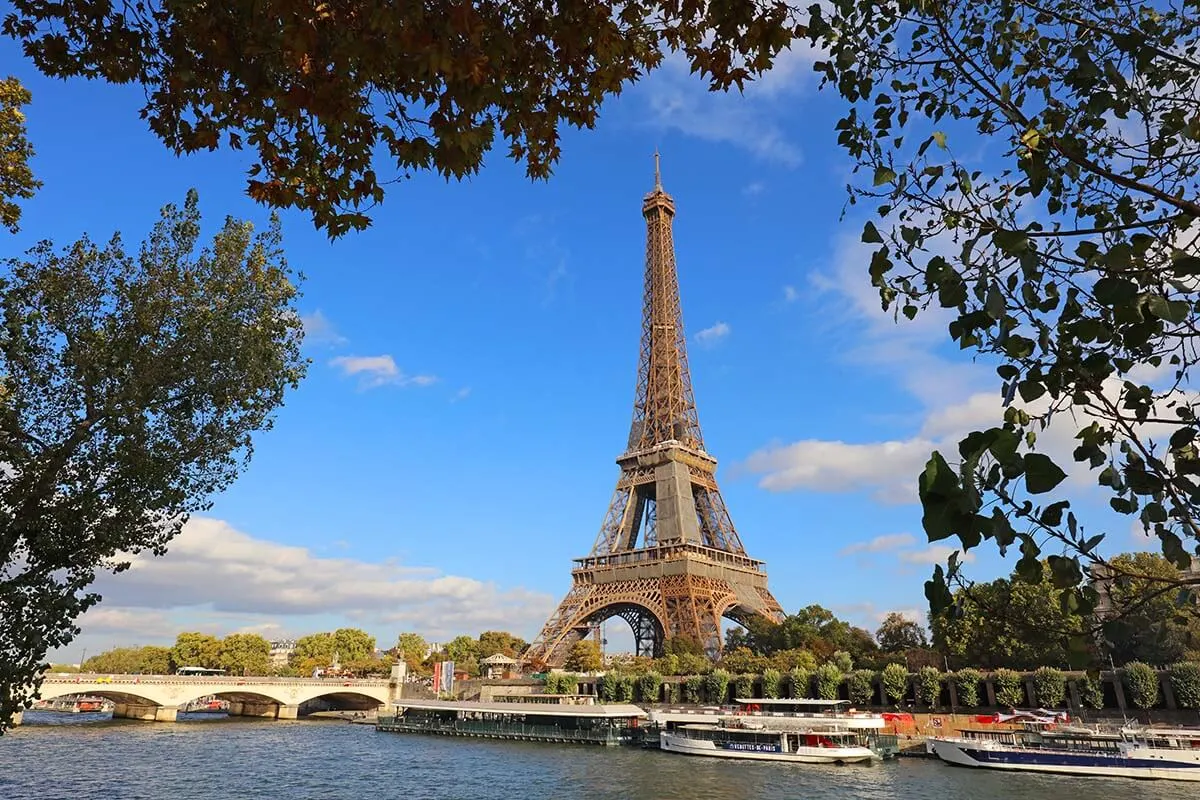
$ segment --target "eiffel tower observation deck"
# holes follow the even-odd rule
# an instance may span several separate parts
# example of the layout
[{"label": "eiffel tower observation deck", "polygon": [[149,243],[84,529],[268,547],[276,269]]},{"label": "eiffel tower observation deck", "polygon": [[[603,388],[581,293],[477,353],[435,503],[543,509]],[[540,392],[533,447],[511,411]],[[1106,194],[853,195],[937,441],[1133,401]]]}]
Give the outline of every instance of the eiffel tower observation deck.
[{"label": "eiffel tower observation deck", "polygon": [[644,197],[642,211],[647,230],[641,344],[633,419],[625,452],[616,460],[621,470],[610,506],[590,554],[575,561],[572,587],[521,660],[532,668],[561,667],[574,644],[609,617],[622,617],[632,626],[637,655],[660,656],[667,638],[684,637],[697,641],[710,656],[721,652],[721,618],[743,621],[755,614],[779,621],[783,611],[768,590],[764,563],[747,555],[722,498],[715,478],[717,460],[705,451],[688,366],[672,231],[676,203],[663,189],[657,152],[654,190]]}]

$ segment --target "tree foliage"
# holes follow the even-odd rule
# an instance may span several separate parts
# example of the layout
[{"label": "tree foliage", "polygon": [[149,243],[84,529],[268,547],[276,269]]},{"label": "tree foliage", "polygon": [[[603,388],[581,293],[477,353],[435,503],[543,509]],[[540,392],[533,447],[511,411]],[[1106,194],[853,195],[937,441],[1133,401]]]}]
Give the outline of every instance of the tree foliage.
[{"label": "tree foliage", "polygon": [[184,632],[177,635],[175,643],[170,650],[170,658],[172,669],[177,670],[183,667],[199,667],[211,669],[220,668],[221,640],[212,635],[198,632]]},{"label": "tree foliage", "polygon": [[122,647],[114,648],[86,659],[81,666],[81,671],[89,673],[130,674],[163,675],[170,674],[171,670],[170,658],[171,652],[169,648],[154,646],[144,647]]},{"label": "tree foliage", "polygon": [[29,163],[35,153],[26,136],[25,119],[21,108],[31,102],[31,95],[15,77],[0,79],[0,224],[12,231],[17,232],[21,211],[18,201],[32,198],[41,184],[35,179]]},{"label": "tree foliage", "polygon": [[953,606],[942,609],[931,617],[934,646],[960,665],[992,669],[1000,667],[1034,669],[1041,665],[1070,663],[1089,660],[1092,654],[1078,646],[1078,636],[1087,627],[1081,615],[1065,611],[1059,601],[1059,590],[1047,572],[1036,582],[1023,581],[1016,573],[1011,577],[960,588],[955,591]]},{"label": "tree foliage", "polygon": [[85,238],[59,251],[48,241],[7,262],[0,280],[0,461],[6,465],[0,480],[0,727],[32,697],[47,650],[65,645],[77,634],[73,619],[100,599],[88,590],[98,570],[123,571],[137,553],[162,554],[192,512],[208,509],[211,496],[228,485],[249,460],[254,433],[267,429],[288,387],[294,387],[305,369],[299,350],[303,330],[293,304],[296,292],[281,253],[278,223],[256,237],[249,224],[229,219],[202,251],[197,195],[190,192],[182,210],[170,205],[137,253],[128,253],[118,235],[101,247]]},{"label": "tree foliage", "polygon": [[485,631],[479,635],[477,650],[479,658],[486,658],[492,655],[499,654],[514,658],[521,654],[529,646],[526,641],[505,631]]},{"label": "tree foliage", "polygon": [[407,663],[410,670],[418,668],[426,658],[430,650],[430,644],[419,634],[409,632],[399,634],[395,648],[400,657]]},{"label": "tree foliage", "polygon": [[584,673],[596,672],[602,668],[602,660],[599,647],[594,640],[586,638],[580,640],[573,645],[564,663],[564,668],[572,671]]},{"label": "tree foliage", "polygon": [[649,671],[640,675],[636,679],[636,685],[638,698],[641,702],[648,703],[659,703],[660,691],[663,682],[661,674],[653,671]]},{"label": "tree foliage", "polygon": [[744,628],[731,628],[726,635],[725,650],[732,651],[745,648],[755,655],[769,658],[776,668],[789,669],[794,665],[785,662],[791,652],[808,652],[818,661],[830,659],[838,651],[844,651],[854,661],[872,657],[878,649],[872,636],[866,631],[840,619],[829,610],[819,605],[810,605],[776,623],[766,618],[754,617],[745,621]]},{"label": "tree foliage", "polygon": [[[869,3],[837,0],[813,7],[808,33],[829,52],[817,68],[851,106],[838,125],[839,141],[858,164],[851,200],[870,205],[880,218],[865,225],[861,239],[875,246],[868,271],[885,307],[911,318],[925,312],[947,315],[951,339],[996,364],[1007,408],[991,427],[969,433],[952,453],[933,453],[918,482],[928,540],[956,539],[965,550],[990,540],[1002,554],[1019,549],[1018,576],[1037,584],[1046,571],[1069,608],[1088,611],[1098,598],[1085,579],[1086,567],[1105,563],[1099,533],[1082,524],[1059,489],[1069,469],[1091,470],[1115,512],[1135,517],[1158,539],[1163,554],[1182,569],[1199,543],[1196,506],[1200,498],[1195,395],[1185,392],[1196,357],[1200,132],[1195,113],[1200,72],[1200,19],[1192,3],[1084,3],[1073,0]],[[957,557],[936,569],[926,588],[934,612],[952,603],[949,586],[961,579]],[[1038,436],[1052,420],[1057,440],[1074,439],[1069,457]]]},{"label": "tree foliage", "polygon": [[332,4],[274,0],[268,5],[242,0],[202,8],[154,0],[135,6],[78,0],[51,4],[35,0],[15,0],[2,30],[19,41],[42,73],[61,78],[76,76],[143,85],[147,101],[141,112],[153,133],[178,154],[226,146],[253,152],[247,193],[270,206],[302,208],[333,235],[368,225],[365,207],[381,201],[392,175],[376,175],[377,166],[390,161],[399,177],[430,168],[449,178],[474,174],[498,139],[531,177],[546,178],[559,155],[559,126],[593,127],[602,101],[659,64],[666,49],[681,50],[717,89],[740,83],[766,68],[795,35],[795,14],[786,2],[771,0],[734,6],[588,0],[569,7],[491,2],[407,6],[372,0]]},{"label": "tree foliage", "polygon": [[901,653],[911,649],[924,648],[928,646],[925,630],[917,623],[896,612],[891,612],[885,618],[875,633],[875,638],[880,650],[886,653]]},{"label": "tree foliage", "polygon": [[1166,558],[1154,553],[1140,552],[1116,555],[1109,560],[1110,575],[1105,582],[1111,606],[1102,616],[1104,622],[1102,633],[1109,656],[1117,665],[1137,660],[1162,666],[1180,660],[1200,643],[1200,619],[1178,604],[1178,592],[1165,592],[1161,589],[1184,578],[1179,569]]},{"label": "tree foliage", "polygon": [[270,672],[270,642],[258,634],[230,634],[220,642],[218,657],[220,667],[232,675],[264,676]]}]

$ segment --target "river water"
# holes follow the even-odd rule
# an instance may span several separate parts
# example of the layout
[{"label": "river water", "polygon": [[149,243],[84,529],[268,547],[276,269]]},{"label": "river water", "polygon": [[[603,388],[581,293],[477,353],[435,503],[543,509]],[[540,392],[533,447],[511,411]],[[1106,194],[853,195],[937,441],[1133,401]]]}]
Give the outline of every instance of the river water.
[{"label": "river water", "polygon": [[1082,791],[1099,800],[1196,800],[1197,784],[1047,776],[967,770],[920,759],[907,759],[870,766],[825,767],[725,761],[625,748],[537,744],[375,732],[374,727],[334,721],[271,721],[209,717],[170,724],[130,721],[86,722],[74,714],[28,713],[27,724],[0,737],[0,798],[7,800],[327,800],[391,799],[420,800],[863,800],[1077,800]]}]

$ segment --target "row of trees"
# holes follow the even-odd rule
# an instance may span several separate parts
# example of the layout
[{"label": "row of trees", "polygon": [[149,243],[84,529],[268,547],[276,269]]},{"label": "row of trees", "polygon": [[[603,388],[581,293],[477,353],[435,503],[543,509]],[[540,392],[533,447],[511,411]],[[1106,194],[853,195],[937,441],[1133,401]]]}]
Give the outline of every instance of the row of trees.
[{"label": "row of trees", "polygon": [[[832,659],[814,670],[794,669],[785,673],[769,668],[761,674],[738,674],[718,667],[704,674],[682,676],[669,682],[661,672],[633,665],[610,671],[596,678],[598,698],[606,702],[698,702],[721,703],[740,698],[816,698],[828,700],[846,699],[857,705],[869,705],[878,701],[899,707],[913,702],[930,708],[949,705],[948,692],[953,685],[955,705],[966,708],[986,707],[985,680],[990,680],[997,705],[1015,708],[1035,704],[1049,709],[1067,706],[1069,696],[1068,680],[1075,679],[1080,703],[1094,710],[1104,708],[1106,701],[1103,683],[1097,672],[1068,673],[1054,667],[1042,667],[1029,674],[1005,668],[987,674],[971,667],[948,673],[927,665],[914,673],[894,662],[880,670],[862,669],[843,671]],[[1163,700],[1159,671],[1142,662],[1132,662],[1117,672],[1130,703],[1141,709],[1153,708]],[[1165,674],[1178,708],[1200,709],[1200,662],[1181,662],[1170,667]],[[552,673],[545,678],[546,693],[574,693],[582,676],[572,673]],[[1026,680],[1032,681],[1032,695],[1027,691]]]},{"label": "row of trees", "polygon": [[343,628],[330,632],[314,633],[297,639],[285,665],[270,664],[270,642],[258,634],[232,634],[223,638],[196,632],[180,633],[173,646],[118,647],[87,659],[80,668],[89,672],[137,674],[168,674],[184,666],[226,669],[230,674],[256,675],[305,676],[317,669],[327,671],[336,666],[341,673],[359,676],[387,674],[396,660],[404,660],[415,675],[429,675],[433,662],[450,660],[473,676],[479,673],[478,660],[497,653],[516,658],[528,645],[524,640],[504,631],[486,631],[477,638],[461,635],[440,648],[433,647],[422,637],[413,633],[401,633],[395,646],[381,654],[376,648],[376,639],[362,629]]}]

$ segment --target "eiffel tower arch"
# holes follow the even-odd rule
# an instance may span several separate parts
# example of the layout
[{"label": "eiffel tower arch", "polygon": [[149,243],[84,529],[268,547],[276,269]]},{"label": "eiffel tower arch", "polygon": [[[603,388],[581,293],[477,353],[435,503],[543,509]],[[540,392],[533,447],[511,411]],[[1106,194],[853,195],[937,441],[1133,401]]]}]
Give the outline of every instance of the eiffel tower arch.
[{"label": "eiffel tower arch", "polygon": [[532,668],[561,667],[573,645],[606,619],[619,616],[631,625],[638,655],[661,656],[666,639],[678,636],[694,637],[711,657],[721,652],[721,618],[742,622],[755,615],[779,621],[783,611],[768,589],[764,563],[747,556],[716,482],[716,459],[706,452],[696,409],[686,351],[672,233],[675,203],[663,189],[656,153],[654,190],[644,198],[642,209],[647,228],[641,342],[633,418],[625,452],[616,460],[621,474],[591,554],[574,562],[571,589],[521,660]]}]

